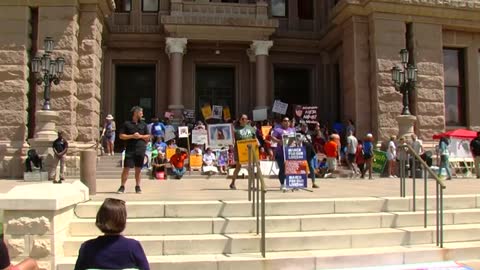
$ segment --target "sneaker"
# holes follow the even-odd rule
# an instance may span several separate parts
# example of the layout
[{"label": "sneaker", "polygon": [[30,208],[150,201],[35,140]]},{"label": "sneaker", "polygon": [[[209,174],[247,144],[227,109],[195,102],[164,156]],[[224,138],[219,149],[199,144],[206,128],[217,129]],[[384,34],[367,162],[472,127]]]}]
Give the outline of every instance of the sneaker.
[{"label": "sneaker", "polygon": [[120,187],[117,191],[118,195],[119,194],[125,193],[125,187],[124,186],[120,186]]},{"label": "sneaker", "polygon": [[235,185],[234,184],[230,184],[229,187],[230,189],[235,190],[237,189]]},{"label": "sneaker", "polygon": [[317,184],[313,183],[312,186],[312,188],[319,188],[319,186]]},{"label": "sneaker", "polygon": [[137,194],[141,194],[142,192],[141,188],[139,187],[141,186],[135,186],[135,191]]},{"label": "sneaker", "polygon": [[288,189],[284,186],[286,185],[281,185],[280,188],[281,191],[287,191]]}]

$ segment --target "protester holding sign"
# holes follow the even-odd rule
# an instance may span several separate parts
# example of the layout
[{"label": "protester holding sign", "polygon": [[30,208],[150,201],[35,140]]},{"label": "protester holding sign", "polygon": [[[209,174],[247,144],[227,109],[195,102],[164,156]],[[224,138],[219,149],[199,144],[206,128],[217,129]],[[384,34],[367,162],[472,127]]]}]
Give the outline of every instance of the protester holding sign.
[{"label": "protester holding sign", "polygon": [[280,190],[287,190],[284,184],[286,176],[285,173],[284,150],[283,152],[283,139],[282,141],[284,135],[295,134],[295,129],[290,127],[290,120],[288,117],[284,117],[281,122],[281,126],[274,129],[271,140],[277,144],[275,155],[275,159],[277,162],[279,169],[278,178],[279,176],[279,181],[281,185]]},{"label": "protester holding sign", "polygon": [[[248,125],[248,117],[246,114],[242,114],[239,120],[238,121],[238,125],[236,125],[234,129],[234,133],[235,141],[237,142],[238,141],[250,139],[255,139],[256,137],[256,130],[250,125]],[[234,157],[236,162],[235,167],[235,169],[232,177],[232,181],[230,185],[230,189],[236,189],[235,182],[241,167],[241,163],[239,162],[238,151],[237,145],[235,143],[234,153]]]}]

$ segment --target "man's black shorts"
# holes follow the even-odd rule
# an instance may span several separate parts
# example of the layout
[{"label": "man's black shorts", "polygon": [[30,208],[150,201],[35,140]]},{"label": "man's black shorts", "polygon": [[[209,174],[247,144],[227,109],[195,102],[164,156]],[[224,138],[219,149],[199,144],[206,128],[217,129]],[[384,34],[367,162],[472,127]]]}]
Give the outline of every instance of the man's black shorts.
[{"label": "man's black shorts", "polygon": [[347,156],[348,160],[350,163],[354,163],[356,158],[356,154],[350,154],[350,152]]},{"label": "man's black shorts", "polygon": [[124,167],[132,168],[137,167],[141,168],[143,167],[145,155],[131,154],[126,154],[125,156],[124,163]]}]

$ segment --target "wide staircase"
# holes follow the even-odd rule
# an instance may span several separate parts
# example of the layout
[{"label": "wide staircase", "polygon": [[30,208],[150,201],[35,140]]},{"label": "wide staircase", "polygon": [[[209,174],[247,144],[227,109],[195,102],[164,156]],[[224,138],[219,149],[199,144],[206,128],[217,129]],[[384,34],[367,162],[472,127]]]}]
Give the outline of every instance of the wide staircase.
[{"label": "wide staircase", "polygon": [[[127,202],[128,220],[125,234],[140,241],[148,257],[152,269],[207,269],[217,270],[247,269],[251,270],[262,269],[300,269],[305,270],[401,264],[450,260],[476,260],[480,253],[480,196],[474,195],[444,196],[444,248],[436,247],[435,196],[427,200],[427,225],[424,229],[423,200],[417,199],[417,212],[412,212],[412,198],[385,198],[373,197],[351,198],[266,200],[266,259],[260,255],[260,237],[256,233],[256,220],[252,215],[252,204],[247,201],[159,201]],[[81,242],[101,234],[95,226],[95,216],[101,202],[91,201],[77,205],[75,210],[76,216],[69,228],[68,236],[63,244],[64,258],[57,258],[58,270],[68,270],[73,269]]]}]

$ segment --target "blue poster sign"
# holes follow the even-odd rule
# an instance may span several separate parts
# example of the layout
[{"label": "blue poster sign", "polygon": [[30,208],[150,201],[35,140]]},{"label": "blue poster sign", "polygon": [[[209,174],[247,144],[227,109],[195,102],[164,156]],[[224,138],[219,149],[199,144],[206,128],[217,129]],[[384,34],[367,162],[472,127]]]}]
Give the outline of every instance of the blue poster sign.
[{"label": "blue poster sign", "polygon": [[306,160],[306,151],[305,147],[297,147],[299,146],[291,147],[286,146],[284,150],[285,152],[285,163],[286,185],[287,188],[307,188],[307,178],[308,164]]}]

